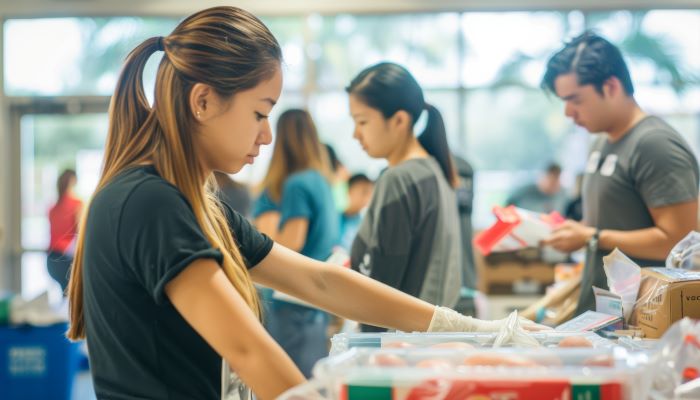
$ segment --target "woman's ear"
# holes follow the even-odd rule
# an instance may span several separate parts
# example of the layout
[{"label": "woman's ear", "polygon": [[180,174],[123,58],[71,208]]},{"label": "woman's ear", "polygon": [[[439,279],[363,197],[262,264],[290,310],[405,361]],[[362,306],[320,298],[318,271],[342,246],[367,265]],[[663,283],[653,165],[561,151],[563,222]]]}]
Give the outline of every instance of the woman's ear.
[{"label": "woman's ear", "polygon": [[202,83],[196,83],[190,92],[189,100],[189,104],[192,114],[196,120],[201,121],[208,117],[211,112],[210,108],[213,91],[210,86]]},{"label": "woman's ear", "polygon": [[412,129],[412,119],[410,115],[404,110],[398,110],[389,120],[390,126],[398,131],[406,131],[410,132]]}]

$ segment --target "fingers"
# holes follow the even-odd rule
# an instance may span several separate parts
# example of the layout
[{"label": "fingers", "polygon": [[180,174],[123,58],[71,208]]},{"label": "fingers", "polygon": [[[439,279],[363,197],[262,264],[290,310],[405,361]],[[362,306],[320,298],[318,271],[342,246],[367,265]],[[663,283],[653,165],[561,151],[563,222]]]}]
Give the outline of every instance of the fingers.
[{"label": "fingers", "polygon": [[539,324],[532,321],[523,317],[519,317],[519,321],[522,328],[527,331],[531,331],[535,332],[540,331],[548,331],[553,330],[551,327],[544,325]]}]

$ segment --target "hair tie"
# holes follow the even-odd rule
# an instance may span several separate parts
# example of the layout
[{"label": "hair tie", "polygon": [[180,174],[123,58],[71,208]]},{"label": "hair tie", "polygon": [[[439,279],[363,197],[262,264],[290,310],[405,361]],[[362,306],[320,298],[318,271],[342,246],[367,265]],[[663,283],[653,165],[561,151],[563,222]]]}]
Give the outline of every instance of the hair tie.
[{"label": "hair tie", "polygon": [[164,37],[160,36],[159,36],[157,40],[157,47],[156,51],[164,51]]}]

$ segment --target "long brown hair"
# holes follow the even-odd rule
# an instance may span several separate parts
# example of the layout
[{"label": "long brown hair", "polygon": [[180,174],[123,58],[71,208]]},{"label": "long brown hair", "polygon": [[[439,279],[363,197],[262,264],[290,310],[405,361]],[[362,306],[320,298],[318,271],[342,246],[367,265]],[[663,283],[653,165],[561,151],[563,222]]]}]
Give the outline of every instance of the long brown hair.
[{"label": "long brown hair", "polygon": [[[169,36],[148,38],[129,54],[122,69],[109,109],[109,127],[103,169],[96,191],[100,191],[116,176],[129,167],[142,164],[152,163],[162,178],[176,186],[191,204],[198,223],[211,245],[223,253],[223,269],[235,288],[259,318],[261,311],[258,297],[214,190],[215,182],[211,175],[205,178],[194,151],[192,134],[199,128],[188,103],[189,93],[196,82],[211,86],[222,99],[229,99],[238,92],[255,87],[261,82],[271,78],[279,70],[282,56],[279,44],[264,24],[250,13],[235,7],[215,7],[198,12],[183,20]],[[83,308],[84,228],[90,212],[85,212],[82,221],[69,286],[70,316],[71,323],[67,336],[71,339],[83,339],[86,333]],[[160,49],[165,52],[157,73],[153,108],[149,105],[143,90],[142,76],[145,64],[151,55]]]},{"label": "long brown hair", "polygon": [[320,172],[330,183],[332,179],[329,157],[327,149],[320,141],[316,127],[311,116],[306,110],[296,109],[289,109],[280,116],[277,123],[275,144],[272,157],[267,174],[262,183],[262,188],[267,190],[273,201],[280,201],[284,181],[292,174],[307,169],[314,169]]}]

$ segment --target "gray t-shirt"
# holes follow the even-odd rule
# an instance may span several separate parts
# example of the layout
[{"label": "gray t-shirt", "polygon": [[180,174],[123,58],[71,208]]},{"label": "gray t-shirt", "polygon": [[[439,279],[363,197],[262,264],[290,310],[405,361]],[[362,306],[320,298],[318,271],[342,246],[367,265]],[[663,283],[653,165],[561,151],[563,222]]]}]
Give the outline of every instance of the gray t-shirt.
[{"label": "gray t-shirt", "polygon": [[[590,152],[583,181],[583,220],[586,225],[604,229],[628,231],[648,228],[656,226],[648,209],[691,201],[698,197],[698,183],[700,179],[697,160],[685,140],[669,125],[658,117],[649,116],[642,120],[617,142],[610,143],[604,135],[596,140]],[[610,250],[597,250],[585,269],[577,314],[594,307],[594,299],[591,286],[608,288],[601,258]],[[632,259],[642,267],[663,265],[663,260]]]},{"label": "gray t-shirt", "polygon": [[[439,165],[433,157],[405,161],[387,170],[378,180],[369,206],[352,247],[351,262],[353,269],[395,288],[433,304],[451,307],[457,305],[462,279],[461,265],[462,261],[460,227],[455,191],[447,182]],[[373,327],[363,326],[364,331],[381,329]]]}]

